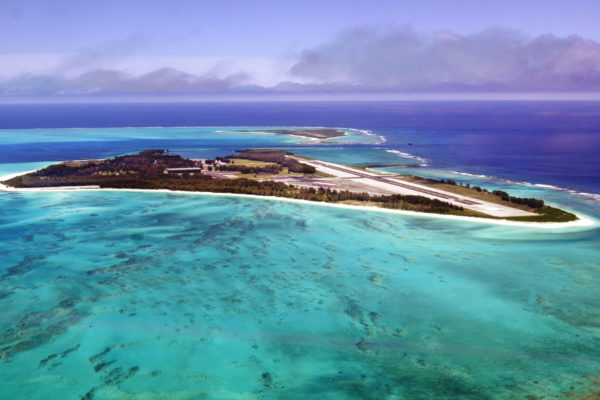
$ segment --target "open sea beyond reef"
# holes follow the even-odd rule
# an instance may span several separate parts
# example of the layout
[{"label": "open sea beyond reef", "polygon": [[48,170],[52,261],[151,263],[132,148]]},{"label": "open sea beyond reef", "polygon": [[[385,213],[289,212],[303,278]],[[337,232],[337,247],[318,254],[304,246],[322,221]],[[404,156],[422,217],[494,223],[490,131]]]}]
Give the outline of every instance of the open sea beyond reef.
[{"label": "open sea beyond reef", "polygon": [[[250,147],[279,147],[303,155],[349,164],[412,164],[409,168],[389,167],[384,170],[452,180],[536,198],[596,220],[595,226],[557,229],[503,226],[429,217],[401,215],[241,197],[107,191],[0,193],[0,399],[404,399],[592,399],[600,393],[600,102],[319,103],[224,103],[0,105],[0,176],[39,168],[59,160],[113,157],[150,148],[166,148],[189,157],[211,157]],[[318,142],[294,136],[236,133],[234,127],[257,128],[278,127],[347,127],[349,136]]]}]

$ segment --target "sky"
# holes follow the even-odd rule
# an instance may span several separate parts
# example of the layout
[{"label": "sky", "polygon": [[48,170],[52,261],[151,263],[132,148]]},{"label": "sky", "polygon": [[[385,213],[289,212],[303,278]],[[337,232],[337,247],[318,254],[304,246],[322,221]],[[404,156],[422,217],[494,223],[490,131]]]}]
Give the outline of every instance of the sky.
[{"label": "sky", "polygon": [[600,0],[532,0],[474,1],[322,0],[318,1],[266,0],[149,0],[141,1],[1,0],[0,5],[0,97],[43,96],[50,98],[119,96],[226,97],[312,96],[367,97],[476,95],[539,94],[543,97],[600,96]]}]

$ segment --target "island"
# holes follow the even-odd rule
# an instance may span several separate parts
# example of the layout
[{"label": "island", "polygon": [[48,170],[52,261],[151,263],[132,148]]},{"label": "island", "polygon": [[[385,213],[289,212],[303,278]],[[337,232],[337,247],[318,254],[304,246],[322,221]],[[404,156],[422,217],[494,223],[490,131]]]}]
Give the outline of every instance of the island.
[{"label": "island", "polygon": [[578,220],[574,214],[547,205],[540,199],[514,197],[503,191],[489,191],[483,188],[459,183],[451,179],[437,180],[415,176],[384,173],[361,167],[351,166],[303,157],[286,151],[275,149],[239,149],[236,154],[210,159],[189,159],[165,150],[146,150],[139,153],[100,160],[69,161],[51,165],[43,169],[14,177],[2,183],[8,187],[24,189],[31,188],[61,188],[65,187],[111,189],[164,189],[178,191],[244,194],[285,198],[360,206],[366,206],[431,213],[532,222],[566,222]]},{"label": "island", "polygon": [[249,133],[266,133],[297,136],[304,137],[317,140],[321,140],[344,136],[347,135],[346,132],[340,129],[326,128],[304,128],[300,129],[275,129],[253,130],[241,130],[236,132]]}]

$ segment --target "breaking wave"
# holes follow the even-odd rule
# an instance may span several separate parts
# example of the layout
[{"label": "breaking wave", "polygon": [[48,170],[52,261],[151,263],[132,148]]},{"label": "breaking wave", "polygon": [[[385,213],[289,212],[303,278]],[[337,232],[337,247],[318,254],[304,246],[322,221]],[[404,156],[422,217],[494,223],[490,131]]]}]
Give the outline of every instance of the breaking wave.
[{"label": "breaking wave", "polygon": [[424,158],[414,155],[396,150],[384,150],[387,152],[395,154],[403,158],[411,159],[419,162],[419,165],[422,167],[428,166],[430,162],[430,161]]}]

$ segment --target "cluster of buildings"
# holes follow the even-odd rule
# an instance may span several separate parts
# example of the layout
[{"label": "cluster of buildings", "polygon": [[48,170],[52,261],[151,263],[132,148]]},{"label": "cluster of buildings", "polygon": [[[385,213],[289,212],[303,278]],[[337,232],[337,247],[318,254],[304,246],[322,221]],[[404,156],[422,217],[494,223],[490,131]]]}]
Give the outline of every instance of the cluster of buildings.
[{"label": "cluster of buildings", "polygon": [[216,177],[228,178],[227,174],[222,174],[216,173],[219,167],[227,165],[228,163],[224,161],[218,159],[214,160],[210,159],[196,159],[196,166],[192,167],[166,168],[164,172],[166,174],[173,174],[181,176],[186,175],[193,175],[199,173],[213,176],[220,175]]}]

